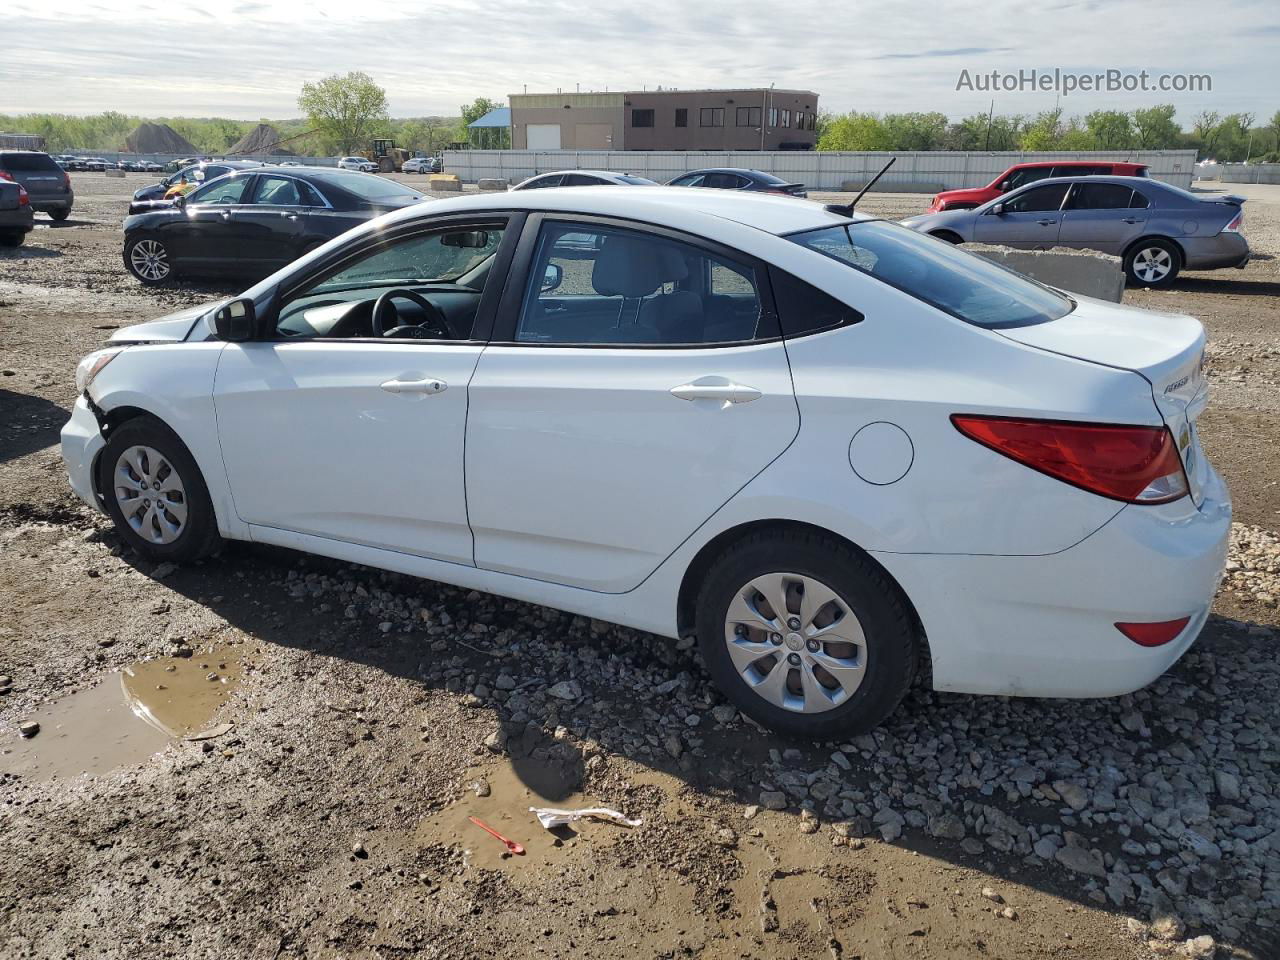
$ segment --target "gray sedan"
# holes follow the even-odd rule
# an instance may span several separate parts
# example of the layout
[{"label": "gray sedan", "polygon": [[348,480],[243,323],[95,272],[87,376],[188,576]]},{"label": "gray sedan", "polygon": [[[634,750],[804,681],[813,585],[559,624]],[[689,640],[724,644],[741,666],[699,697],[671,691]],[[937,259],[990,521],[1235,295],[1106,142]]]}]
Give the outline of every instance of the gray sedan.
[{"label": "gray sedan", "polygon": [[1181,269],[1204,270],[1245,266],[1251,253],[1242,232],[1244,198],[1232,195],[1197,195],[1156,180],[1133,177],[1046,178],[973,209],[924,215],[901,221],[905,226],[954,243],[972,242],[993,243],[1023,249],[1048,249],[1054,246],[1093,249],[1121,257],[1130,284],[1160,288],[1171,284]]}]

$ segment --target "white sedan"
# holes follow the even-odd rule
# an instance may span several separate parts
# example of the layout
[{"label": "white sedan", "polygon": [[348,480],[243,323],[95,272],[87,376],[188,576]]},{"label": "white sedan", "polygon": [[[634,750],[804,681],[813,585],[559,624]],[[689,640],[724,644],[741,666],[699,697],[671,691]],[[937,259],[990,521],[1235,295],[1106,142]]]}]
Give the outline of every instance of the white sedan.
[{"label": "white sedan", "polygon": [[1226,489],[1200,450],[1195,423],[1205,404],[1204,332],[1197,320],[1092,301],[1045,287],[938,240],[844,209],[740,192],[604,187],[477,195],[412,206],[348,232],[234,298],[122,330],[77,368],[78,399],[61,439],[74,491],[113,519],[126,545],[154,561],[193,561],[229,538],[279,545],[538,603],[672,637],[696,635],[709,673],[742,711],[777,730],[824,739],[870,728],[894,709],[924,664],[937,690],[1078,698],[1126,693],[1153,681],[1187,650],[1203,626],[1223,568],[1231,511]]},{"label": "white sedan", "polygon": [[348,156],[340,158],[337,164],[338,168],[362,172],[377,172],[379,168],[377,164],[363,157]]}]

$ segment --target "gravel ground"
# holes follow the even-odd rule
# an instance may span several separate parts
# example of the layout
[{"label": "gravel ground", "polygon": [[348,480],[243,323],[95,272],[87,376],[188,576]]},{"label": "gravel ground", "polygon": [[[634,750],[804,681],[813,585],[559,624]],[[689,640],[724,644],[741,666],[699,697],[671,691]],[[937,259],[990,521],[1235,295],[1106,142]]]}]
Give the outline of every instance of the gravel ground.
[{"label": "gravel ground", "polygon": [[[1238,508],[1227,577],[1197,647],[1152,687],[1121,699],[1075,702],[963,697],[916,689],[885,727],[852,742],[790,743],[749,725],[711,689],[693,651],[657,637],[494,597],[273,549],[233,544],[219,558],[188,568],[152,567],[122,550],[106,522],[79,506],[67,489],[54,444],[73,398],[72,365],[115,328],[233,289],[205,284],[143,290],[121,268],[119,223],[129,194],[144,178],[77,174],[75,219],[38,229],[22,251],[0,253],[0,760],[9,771],[24,720],[49,716],[30,747],[52,742],[59,714],[136,662],[173,656],[233,662],[239,677],[209,721],[234,725],[209,741],[174,741],[159,755],[87,778],[46,780],[0,771],[0,952],[6,957],[864,957],[1280,957],[1280,712],[1277,708],[1280,557],[1276,382],[1280,375],[1280,190],[1252,187],[1247,233],[1259,258],[1242,271],[1190,275],[1170,292],[1129,291],[1127,303],[1193,313],[1208,325],[1213,401],[1201,424],[1207,451],[1229,481]],[[608,804],[645,822],[636,829],[586,823],[553,837],[531,820],[527,806]],[[871,194],[863,207],[894,218],[919,211],[923,197]],[[502,858],[499,844],[466,822],[473,813],[530,848],[526,857]]]}]

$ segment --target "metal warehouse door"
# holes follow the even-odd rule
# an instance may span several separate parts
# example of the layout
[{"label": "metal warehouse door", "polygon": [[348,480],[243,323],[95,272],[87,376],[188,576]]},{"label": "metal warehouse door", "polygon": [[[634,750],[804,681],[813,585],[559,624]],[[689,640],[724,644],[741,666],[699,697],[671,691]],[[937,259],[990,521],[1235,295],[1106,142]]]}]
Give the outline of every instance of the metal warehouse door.
[{"label": "metal warehouse door", "polygon": [[559,124],[528,124],[527,129],[527,148],[531,150],[561,150],[561,128]]}]

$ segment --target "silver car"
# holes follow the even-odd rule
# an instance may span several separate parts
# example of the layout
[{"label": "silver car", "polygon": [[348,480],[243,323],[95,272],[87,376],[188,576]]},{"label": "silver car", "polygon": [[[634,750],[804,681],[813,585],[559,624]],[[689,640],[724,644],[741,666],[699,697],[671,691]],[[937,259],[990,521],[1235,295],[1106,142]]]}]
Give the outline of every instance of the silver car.
[{"label": "silver car", "polygon": [[1171,284],[1181,269],[1202,270],[1245,266],[1251,254],[1242,232],[1244,198],[1232,195],[1197,195],[1157,180],[1136,177],[1096,176],[1081,178],[1056,178],[1041,180],[973,209],[922,215],[902,221],[903,225],[953,243],[974,242],[991,243],[1024,249],[1074,248],[1091,249],[1120,256],[1130,284],[1160,288]]}]

